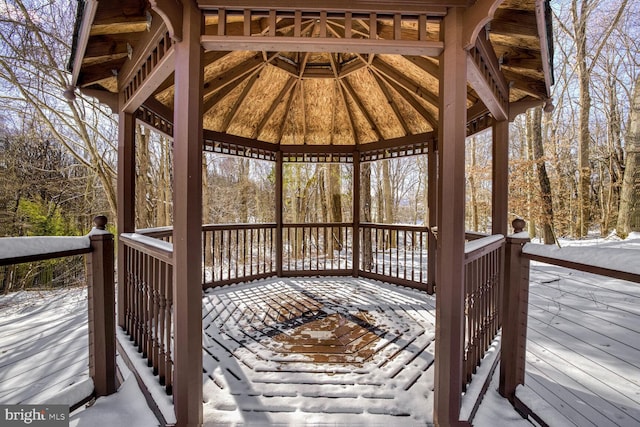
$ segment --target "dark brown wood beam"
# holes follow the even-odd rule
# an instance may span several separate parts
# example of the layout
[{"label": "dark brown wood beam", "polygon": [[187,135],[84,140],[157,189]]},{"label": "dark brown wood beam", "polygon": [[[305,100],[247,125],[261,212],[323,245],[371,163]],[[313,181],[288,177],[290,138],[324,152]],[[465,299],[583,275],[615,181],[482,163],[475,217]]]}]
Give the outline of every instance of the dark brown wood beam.
[{"label": "dark brown wood beam", "polygon": [[205,97],[210,94],[214,93],[228,85],[233,83],[240,79],[244,78],[248,74],[260,67],[264,62],[260,54],[256,54],[245,61],[237,65],[220,75],[205,83],[204,89],[203,93]]},{"label": "dark brown wood beam", "polygon": [[[321,9],[330,12],[341,12],[346,11],[367,13],[373,10],[388,13],[396,12],[415,13],[427,13],[433,16],[445,16],[446,8],[460,6],[465,8],[468,4],[467,0],[426,0],[419,2],[408,0],[391,0],[384,2],[365,0],[352,0],[348,2],[341,0],[324,0],[319,5],[302,0],[243,0],[233,3],[233,9],[249,9],[268,10],[272,9],[287,10],[313,11]],[[198,4],[201,9],[210,10],[229,8],[229,4],[219,0],[198,0]]]},{"label": "dark brown wood beam", "polygon": [[442,42],[434,41],[378,40],[364,39],[344,39],[312,37],[278,37],[266,36],[262,37],[240,36],[224,36],[202,35],[201,42],[206,50],[233,50],[266,51],[313,52],[343,52],[393,54],[400,52],[408,54],[436,56],[442,52]]}]

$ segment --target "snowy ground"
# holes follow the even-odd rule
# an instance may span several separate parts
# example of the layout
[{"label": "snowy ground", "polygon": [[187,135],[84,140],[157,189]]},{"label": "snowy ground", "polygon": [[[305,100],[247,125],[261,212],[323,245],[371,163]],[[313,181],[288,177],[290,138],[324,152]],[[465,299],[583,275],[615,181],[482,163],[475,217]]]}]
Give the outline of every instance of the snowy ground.
[{"label": "snowy ground", "polygon": [[[0,403],[36,402],[61,402],[78,397],[89,384],[86,366],[86,300],[82,291],[73,290],[65,293],[18,293],[0,297]],[[134,378],[119,360],[119,364],[126,380],[117,394],[99,399],[89,407],[78,410],[71,418],[71,426],[121,425],[151,426],[157,423],[147,406]],[[571,292],[540,285],[546,283],[575,285],[574,278],[579,277],[580,286],[595,285],[600,293],[605,291],[601,283],[606,282],[617,289],[622,288],[634,306],[623,308],[637,313],[636,302],[640,295],[640,285],[631,285],[627,282],[607,280],[592,275],[578,274],[560,268],[534,264],[531,271],[532,291],[538,298],[548,298],[560,301],[560,297],[571,296]],[[507,401],[497,394],[497,375],[494,379],[474,421],[477,426],[508,426],[531,425],[513,410]],[[625,416],[627,421],[633,422],[639,407],[640,386],[633,388],[640,380],[640,363],[635,359],[623,363],[623,374],[629,381],[623,387],[622,397],[606,400],[608,404],[627,399]],[[563,246],[640,248],[640,239],[635,235],[623,242],[614,238],[575,242],[562,242]],[[605,316],[620,308],[618,303],[612,300],[604,293],[595,294],[592,289],[587,296],[593,301],[588,309],[593,315],[597,309]],[[534,407],[547,404],[533,389],[519,389],[519,395]],[[585,408],[591,408],[601,399],[598,395],[588,396],[582,391],[580,404]],[[562,421],[554,422],[560,408],[543,407],[550,425],[564,425]],[[532,353],[528,354],[528,364],[534,364],[540,361],[539,344],[532,344]],[[580,358],[582,351],[568,351],[563,356],[576,359],[567,361],[576,365],[585,364]],[[618,316],[618,320],[627,317],[635,323],[625,326],[630,331],[638,331],[638,316]],[[52,373],[58,375],[53,386],[42,387],[43,379]],[[612,417],[610,425],[633,425]],[[52,350],[36,349],[36,344],[54,345]],[[43,331],[59,331],[59,335],[46,338]],[[44,363],[54,362],[57,369],[42,369]],[[228,414],[233,418],[238,414],[237,408],[228,407]],[[546,380],[561,384],[560,378],[547,375]],[[640,265],[640,251],[637,256],[631,255],[635,265]],[[527,369],[539,374],[539,364]],[[627,349],[621,356],[637,357]],[[216,377],[215,366],[210,366],[212,377]],[[615,384],[605,384],[608,388],[619,389]],[[548,337],[562,342],[564,337]],[[206,395],[212,397],[213,390],[209,389]],[[626,345],[635,345],[632,340],[627,340]],[[45,372],[37,377],[33,372]],[[575,296],[570,304],[575,305]],[[236,419],[229,419],[232,425]]]}]

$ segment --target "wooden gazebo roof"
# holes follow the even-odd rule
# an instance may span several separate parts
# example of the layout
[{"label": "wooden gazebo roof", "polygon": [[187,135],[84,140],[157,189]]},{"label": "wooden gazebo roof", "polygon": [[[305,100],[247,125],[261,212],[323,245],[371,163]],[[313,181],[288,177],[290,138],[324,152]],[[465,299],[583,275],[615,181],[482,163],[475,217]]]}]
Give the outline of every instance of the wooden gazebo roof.
[{"label": "wooden gazebo roof", "polygon": [[[462,1],[416,2],[347,2],[355,12],[342,12],[340,2],[334,0],[335,7],[324,10],[286,8],[287,2],[275,2],[273,10],[253,9],[251,0],[224,7],[214,1],[202,0],[198,5],[206,11],[204,45],[204,128],[215,132],[283,145],[354,145],[424,134],[436,130],[438,126],[440,27],[447,3],[456,4]],[[125,75],[134,72],[133,60],[146,47],[153,33],[167,32],[166,47],[172,43],[168,29],[161,28],[163,20],[146,0],[98,2],[80,1],[73,55],[70,61],[75,86],[107,102],[113,102],[123,90],[122,84],[136,84]],[[478,57],[476,73],[486,76],[475,81],[484,82],[488,73],[493,75],[497,88],[483,88],[505,98],[513,105],[547,102],[552,81],[547,23],[548,3],[534,0],[505,0],[496,10],[493,18],[482,31],[474,49],[485,50]],[[172,118],[174,95],[173,73],[166,73],[166,78],[144,103],[156,112]],[[479,89],[470,78],[467,100],[469,122],[495,111],[480,100]],[[368,53],[371,39],[377,39],[377,53]],[[272,44],[270,40],[290,38],[291,44]],[[243,47],[242,38],[252,38],[250,49]],[[380,40],[393,40],[385,50]],[[365,9],[369,3],[377,8],[375,13]],[[263,43],[256,46],[257,37],[262,37]],[[89,23],[86,19],[87,13],[94,16]],[[483,64],[488,57],[494,64]],[[396,54],[400,45],[403,55]]]}]

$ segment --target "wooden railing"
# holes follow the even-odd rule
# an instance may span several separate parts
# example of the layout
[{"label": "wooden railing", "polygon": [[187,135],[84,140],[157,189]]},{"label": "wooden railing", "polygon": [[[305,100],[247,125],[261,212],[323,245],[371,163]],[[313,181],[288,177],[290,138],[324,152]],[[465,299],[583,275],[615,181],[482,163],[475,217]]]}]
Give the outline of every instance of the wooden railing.
[{"label": "wooden railing", "polygon": [[203,225],[203,287],[221,286],[226,284],[263,278],[275,275],[276,271],[276,224],[227,224],[223,225]]},{"label": "wooden railing", "polygon": [[[523,232],[525,221],[518,219],[513,222],[515,234],[507,238],[505,265],[505,282],[503,294],[503,305],[502,322],[503,320],[499,392],[502,396],[508,398],[521,413],[534,415],[529,408],[516,398],[516,388],[525,382],[526,358],[530,261],[536,261],[598,275],[640,283],[640,275],[633,271],[623,271],[611,265],[611,253],[604,249],[585,249],[600,252],[590,256],[596,266],[579,261],[584,258],[585,248],[566,248],[570,251],[561,250],[554,255],[548,252],[544,246],[531,244],[527,233]],[[576,260],[571,260],[573,249],[580,253],[576,256]]]},{"label": "wooden railing", "polygon": [[154,375],[158,375],[160,383],[165,386],[167,394],[172,394],[173,374],[172,312],[173,280],[173,253],[172,244],[158,239],[134,233],[130,234],[124,233],[119,236],[125,250],[126,280],[124,284],[124,306],[118,307],[125,312],[125,329],[143,357],[147,359],[148,365],[153,368]]},{"label": "wooden railing", "polygon": [[427,290],[427,274],[428,228],[421,226],[382,224],[360,223],[360,272],[363,276],[381,280],[391,280],[392,282],[421,289]]},{"label": "wooden railing", "polygon": [[283,226],[282,236],[283,246],[283,272],[288,275],[323,274],[352,274],[352,261],[353,223],[310,223],[308,224],[287,224]]},{"label": "wooden railing", "polygon": [[[89,374],[93,380],[95,396],[104,396],[114,393],[116,389],[115,314],[114,259],[113,235],[105,230],[107,218],[103,216],[94,217],[95,227],[88,236],[78,237],[12,237],[0,239],[0,245],[11,248],[13,256],[0,258],[0,267],[11,267],[19,264],[86,255],[86,277],[88,300],[89,360]],[[82,399],[84,395],[77,398]]]},{"label": "wooden railing", "polygon": [[464,391],[491,344],[501,326],[500,311],[500,300],[503,277],[504,253],[505,238],[501,235],[493,235],[467,242],[465,249],[465,313],[464,346],[463,381],[462,387]]}]

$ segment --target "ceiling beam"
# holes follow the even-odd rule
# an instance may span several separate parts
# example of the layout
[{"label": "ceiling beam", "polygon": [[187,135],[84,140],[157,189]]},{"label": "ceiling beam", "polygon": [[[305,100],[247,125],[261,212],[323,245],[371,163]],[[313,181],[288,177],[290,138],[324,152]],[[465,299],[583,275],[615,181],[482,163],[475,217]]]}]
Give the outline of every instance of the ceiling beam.
[{"label": "ceiling beam", "polygon": [[[348,11],[353,12],[368,13],[373,10],[382,13],[427,13],[434,16],[445,16],[447,7],[465,7],[469,4],[467,0],[425,0],[421,1],[409,0],[389,0],[385,1],[367,0],[324,0],[317,2],[310,2],[303,0],[242,0],[233,2],[233,9],[250,9],[269,10],[274,9],[285,10],[316,11],[320,9],[329,12],[341,12]],[[198,5],[201,9],[210,10],[230,8],[229,2],[222,0],[198,0]]]},{"label": "ceiling beam", "polygon": [[260,54],[256,54],[243,62],[229,69],[220,75],[213,78],[211,81],[205,82],[205,86],[203,94],[205,97],[210,94],[216,92],[224,87],[233,83],[259,68],[259,67],[265,63]]},{"label": "ceiling beam", "polygon": [[216,50],[278,51],[297,52],[347,52],[358,53],[401,54],[439,56],[443,49],[443,43],[439,41],[382,40],[360,39],[349,39],[298,37],[284,37],[260,36],[256,37],[248,36],[228,36],[202,35],[201,44],[207,51]]}]

